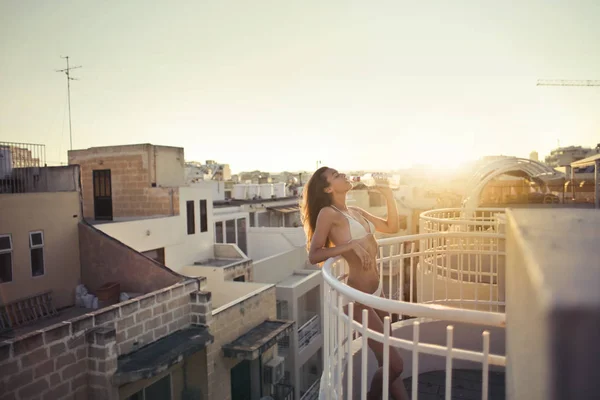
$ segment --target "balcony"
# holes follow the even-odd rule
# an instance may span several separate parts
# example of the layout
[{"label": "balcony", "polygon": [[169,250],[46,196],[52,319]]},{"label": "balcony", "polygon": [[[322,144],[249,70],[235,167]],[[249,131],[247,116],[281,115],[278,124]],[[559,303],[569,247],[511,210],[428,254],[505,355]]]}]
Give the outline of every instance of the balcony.
[{"label": "balcony", "polygon": [[[375,356],[368,344],[370,340],[383,343],[383,382],[389,381],[390,349],[396,348],[404,362],[403,377],[412,399],[417,399],[433,380],[439,381],[437,395],[477,398],[494,398],[504,396],[503,374],[506,364],[505,349],[504,278],[505,248],[503,209],[486,209],[464,215],[458,210],[446,210],[423,213],[420,223],[426,233],[380,240],[377,262],[384,291],[383,297],[375,297],[347,286],[342,279],[348,270],[343,258],[329,259],[323,267],[325,290],[324,341],[324,373],[321,379],[327,398],[366,398],[370,383],[379,365]],[[383,333],[368,328],[368,314],[365,309],[362,314],[363,324],[354,320],[355,302],[385,312]],[[383,398],[389,398],[390,386],[383,384]],[[467,378],[471,379],[466,390],[464,385]],[[347,312],[344,308],[344,299],[348,301]]]},{"label": "balcony", "polygon": [[320,379],[317,379],[301,396],[300,400],[317,400],[319,396]]},{"label": "balcony", "polygon": [[305,348],[319,335],[321,331],[320,324],[320,319],[319,315],[315,315],[311,318],[298,329],[298,344],[299,352]]},{"label": "balcony", "polygon": [[294,387],[288,384],[284,383],[278,383],[273,386],[273,396],[274,400],[294,400]]}]

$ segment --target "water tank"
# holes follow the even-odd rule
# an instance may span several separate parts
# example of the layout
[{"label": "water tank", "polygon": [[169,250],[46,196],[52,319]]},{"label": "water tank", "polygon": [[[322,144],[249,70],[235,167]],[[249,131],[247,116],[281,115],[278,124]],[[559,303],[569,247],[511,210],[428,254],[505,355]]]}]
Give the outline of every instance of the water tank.
[{"label": "water tank", "polygon": [[235,199],[246,199],[247,197],[247,185],[245,184],[234,184],[233,187],[233,196],[231,196]]},{"label": "water tank", "polygon": [[272,197],[273,193],[273,185],[271,184],[260,184],[259,194],[262,199],[269,199]]},{"label": "water tank", "polygon": [[284,182],[280,182],[278,183],[274,183],[273,186],[273,194],[274,194],[276,198],[286,197],[286,185]]},{"label": "water tank", "polygon": [[259,185],[257,184],[248,184],[248,190],[247,194],[249,199],[253,199],[254,197],[259,195]]},{"label": "water tank", "polygon": [[3,146],[5,147],[0,147],[0,179],[6,179],[12,177],[12,155],[10,147]]}]

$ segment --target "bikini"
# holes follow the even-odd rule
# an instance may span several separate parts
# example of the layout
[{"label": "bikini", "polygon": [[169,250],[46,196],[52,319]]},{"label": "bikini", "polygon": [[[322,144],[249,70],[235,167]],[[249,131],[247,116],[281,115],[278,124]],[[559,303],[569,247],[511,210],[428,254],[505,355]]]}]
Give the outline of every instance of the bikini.
[{"label": "bikini", "polygon": [[[342,211],[333,205],[331,207],[345,216],[348,221],[351,236],[351,240],[360,239],[370,234],[373,234],[375,230],[374,224],[370,221],[364,218],[370,227],[368,232],[363,225],[354,217],[347,212]],[[373,294],[373,295],[378,297],[381,296],[382,290],[382,283],[380,279],[379,285],[377,289]],[[344,297],[344,305],[348,305],[348,300]]]}]

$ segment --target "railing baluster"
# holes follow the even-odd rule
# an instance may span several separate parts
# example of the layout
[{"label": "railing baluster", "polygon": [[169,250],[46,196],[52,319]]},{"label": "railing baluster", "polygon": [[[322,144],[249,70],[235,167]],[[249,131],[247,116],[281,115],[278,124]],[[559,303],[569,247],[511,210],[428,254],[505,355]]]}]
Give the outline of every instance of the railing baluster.
[{"label": "railing baluster", "polygon": [[329,400],[331,395],[329,388],[330,386],[330,381],[329,377],[330,371],[330,362],[329,362],[331,354],[329,343],[330,345],[331,334],[329,324],[329,317],[331,313],[330,305],[331,287],[328,285],[326,285],[324,304],[325,313],[324,320],[324,331],[325,335],[324,340],[324,374],[323,372],[324,386],[327,388],[325,392],[326,399]]},{"label": "railing baluster", "polygon": [[418,388],[419,364],[418,360],[419,354],[419,349],[418,349],[420,329],[420,322],[415,321],[413,325],[413,334],[412,369],[412,390],[411,400],[417,400],[418,392]]},{"label": "railing baluster", "polygon": [[452,376],[452,360],[453,338],[453,326],[449,325],[447,328],[447,347],[446,366],[446,370],[445,393],[445,400],[451,400]]},{"label": "railing baluster", "polygon": [[342,305],[343,295],[340,294],[337,299],[336,325],[337,333],[336,337],[337,337],[336,345],[337,347],[337,362],[336,369],[337,375],[336,390],[339,398],[342,392],[342,380],[343,346],[343,338],[344,334],[343,327],[343,309]]},{"label": "railing baluster", "polygon": [[383,334],[383,388],[382,399],[389,399],[389,389],[390,381],[389,377],[390,363],[389,359],[390,357],[390,342],[389,344],[390,336],[390,317],[386,316],[384,319]]},{"label": "railing baluster", "polygon": [[490,335],[489,331],[484,331],[482,335],[483,337],[483,352],[482,375],[482,400],[488,400],[489,370],[489,353],[490,339]]},{"label": "railing baluster", "polygon": [[[389,299],[393,299],[393,291],[392,293],[393,285],[393,279],[394,275],[393,262],[394,250],[394,246],[393,244],[389,246],[388,247],[389,251],[388,258],[388,294],[387,298]],[[390,317],[392,316],[391,312],[389,312]]]},{"label": "railing baluster", "polygon": [[367,400],[367,366],[369,346],[368,345],[368,310],[363,308],[362,315],[362,327],[361,331],[362,337],[361,360],[361,400]]},{"label": "railing baluster", "polygon": [[410,297],[409,302],[413,302],[414,290],[414,284],[415,286],[414,277],[414,242],[411,242],[411,247],[410,254],[411,252],[410,261],[410,294],[409,292]]},{"label": "railing baluster", "polygon": [[[398,246],[400,247],[399,252],[400,257],[399,268],[399,285],[398,283],[399,289],[399,299],[400,301],[404,301],[404,275],[405,271],[404,267],[405,263],[404,250],[404,242],[403,242]],[[401,315],[398,316],[401,320],[404,317]]]},{"label": "railing baluster", "polygon": [[350,302],[348,305],[348,313],[347,336],[346,340],[347,342],[347,353],[346,357],[347,363],[347,394],[346,398],[351,399],[353,398],[353,361],[351,351],[352,353],[353,330],[354,308],[354,302]]}]

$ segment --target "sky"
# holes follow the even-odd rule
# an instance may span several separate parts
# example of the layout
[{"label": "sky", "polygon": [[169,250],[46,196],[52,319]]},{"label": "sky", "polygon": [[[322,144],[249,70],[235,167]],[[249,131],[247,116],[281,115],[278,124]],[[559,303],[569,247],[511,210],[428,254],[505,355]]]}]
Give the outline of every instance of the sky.
[{"label": "sky", "polygon": [[342,170],[354,169],[383,170],[405,168],[414,164],[443,168],[483,156],[500,154],[526,157],[535,149],[542,157],[559,144],[593,146],[600,142],[600,87],[537,87],[537,79],[600,79],[600,2],[592,1],[329,1],[155,1],[64,1],[2,0],[0,10],[0,141],[45,143],[47,164],[66,163],[69,146],[66,77],[54,71],[65,67],[65,54],[75,68],[71,91],[73,149],[139,143],[185,147],[186,160],[214,160],[230,164],[234,172],[257,169],[271,171],[315,169],[317,161]]}]

